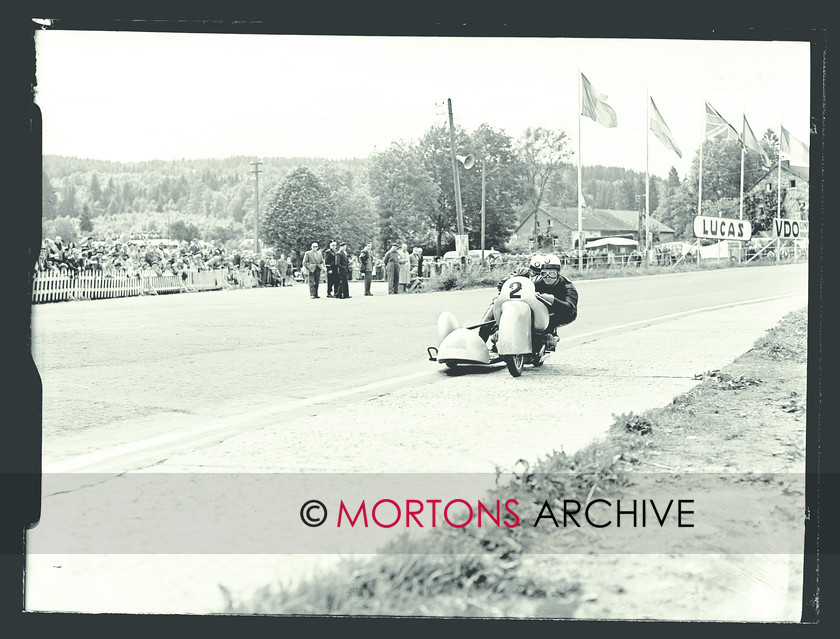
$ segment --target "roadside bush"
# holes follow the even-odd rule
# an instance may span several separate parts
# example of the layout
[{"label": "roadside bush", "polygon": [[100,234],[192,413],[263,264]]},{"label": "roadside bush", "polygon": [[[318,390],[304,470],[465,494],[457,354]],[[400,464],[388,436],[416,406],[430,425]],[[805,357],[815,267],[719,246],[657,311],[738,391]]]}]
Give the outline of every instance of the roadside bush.
[{"label": "roadside bush", "polygon": [[[723,260],[719,263],[714,260],[706,260],[699,265],[695,261],[685,262],[675,265],[645,265],[625,267],[616,267],[596,266],[579,271],[576,267],[567,266],[561,271],[574,282],[582,280],[623,278],[652,275],[690,272],[745,267],[766,266],[767,263],[752,262],[739,265]],[[444,271],[439,275],[433,275],[425,281],[424,291],[463,290],[473,288],[494,287],[514,269],[507,265],[499,265],[492,269],[476,264],[468,264],[466,270],[462,271],[457,267]]]},{"label": "roadside bush", "polygon": [[453,268],[438,275],[434,275],[427,279],[424,286],[425,290],[434,291],[479,288],[494,286],[507,274],[507,270],[489,268],[469,264],[464,272],[458,268]]}]

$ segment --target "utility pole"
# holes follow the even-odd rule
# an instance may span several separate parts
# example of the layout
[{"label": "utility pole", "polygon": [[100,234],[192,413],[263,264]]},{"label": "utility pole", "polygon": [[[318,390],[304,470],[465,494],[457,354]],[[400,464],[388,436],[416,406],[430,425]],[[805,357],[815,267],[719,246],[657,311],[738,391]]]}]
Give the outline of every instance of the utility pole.
[{"label": "utility pole", "polygon": [[539,248],[538,229],[539,224],[538,223],[538,214],[539,206],[534,211],[534,225],[533,229],[534,245],[534,252],[537,253]]},{"label": "utility pole", "polygon": [[485,258],[484,254],[485,248],[485,218],[486,220],[485,205],[486,198],[485,191],[485,181],[486,157],[483,157],[481,161],[482,180],[481,221],[481,263],[483,267],[485,264]]},{"label": "utility pole", "polygon": [[[451,99],[447,99],[451,149],[451,158],[453,170],[457,223],[457,232],[459,236],[459,243],[464,236],[464,226],[459,177],[455,151],[455,145],[454,126]],[[462,269],[466,269],[466,254],[461,256],[461,263]]]},{"label": "utility pole", "polygon": [[262,165],[262,161],[253,161],[249,163],[253,168],[252,172],[255,177],[255,207],[254,230],[254,244],[257,257],[261,257],[261,252],[259,242],[259,173],[262,171],[258,168]]}]

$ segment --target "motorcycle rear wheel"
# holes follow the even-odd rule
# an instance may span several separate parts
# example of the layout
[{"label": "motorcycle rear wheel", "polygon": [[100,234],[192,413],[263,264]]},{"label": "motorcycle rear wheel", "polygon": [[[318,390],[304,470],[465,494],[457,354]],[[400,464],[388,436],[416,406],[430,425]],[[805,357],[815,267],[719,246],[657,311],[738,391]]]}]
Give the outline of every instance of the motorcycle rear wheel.
[{"label": "motorcycle rear wheel", "polygon": [[506,364],[509,372],[513,377],[519,377],[522,373],[524,366],[524,355],[510,355],[505,357]]}]

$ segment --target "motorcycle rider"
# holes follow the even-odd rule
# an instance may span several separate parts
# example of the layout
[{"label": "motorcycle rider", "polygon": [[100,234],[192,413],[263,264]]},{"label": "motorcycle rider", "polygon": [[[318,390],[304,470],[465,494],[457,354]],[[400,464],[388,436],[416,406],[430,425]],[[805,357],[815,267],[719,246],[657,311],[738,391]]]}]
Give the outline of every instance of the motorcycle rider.
[{"label": "motorcycle rider", "polygon": [[[573,283],[560,272],[563,263],[557,255],[538,255],[533,256],[528,267],[520,267],[500,282],[497,287],[500,291],[506,279],[516,276],[529,277],[534,283],[538,298],[549,307],[549,323],[547,332],[546,351],[555,351],[558,341],[556,328],[570,324],[577,318],[578,293]],[[489,324],[479,330],[479,335],[486,341],[495,327]],[[482,323],[494,318],[492,301],[483,318]],[[495,342],[491,349],[495,348]]]}]

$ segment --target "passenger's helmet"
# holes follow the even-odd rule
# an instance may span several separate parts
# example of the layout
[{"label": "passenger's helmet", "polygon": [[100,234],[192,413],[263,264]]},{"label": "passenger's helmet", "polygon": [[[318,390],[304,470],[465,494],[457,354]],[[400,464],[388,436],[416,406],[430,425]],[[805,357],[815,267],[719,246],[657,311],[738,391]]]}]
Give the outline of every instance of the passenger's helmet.
[{"label": "passenger's helmet", "polygon": [[530,270],[535,273],[539,273],[542,267],[546,256],[539,254],[535,254],[531,259],[529,266]]}]

